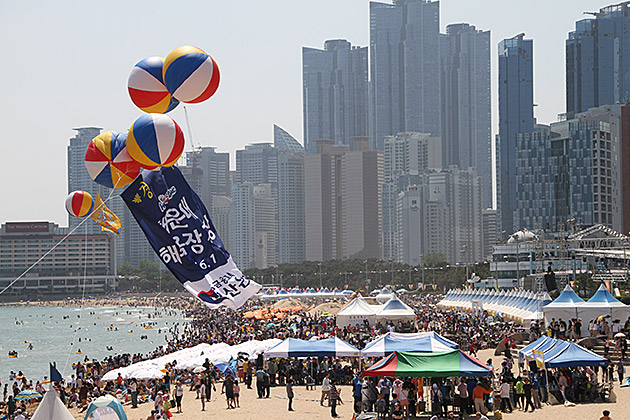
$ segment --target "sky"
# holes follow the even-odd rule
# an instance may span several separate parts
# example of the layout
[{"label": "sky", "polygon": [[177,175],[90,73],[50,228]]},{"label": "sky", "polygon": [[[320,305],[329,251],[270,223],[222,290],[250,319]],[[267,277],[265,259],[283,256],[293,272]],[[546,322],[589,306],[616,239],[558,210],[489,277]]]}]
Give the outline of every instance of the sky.
[{"label": "sky", "polygon": [[[278,124],[302,142],[301,46],[321,48],[326,39],[345,39],[358,46],[369,46],[369,0],[306,0],[172,1],[150,0],[92,2],[63,0],[55,2],[44,0],[22,1],[0,0],[0,44],[2,48],[0,119],[0,179],[3,183],[0,204],[0,221],[45,220],[68,225],[64,202],[67,192],[66,153],[74,127],[95,126],[124,132],[143,113],[133,105],[127,93],[127,76],[135,63],[148,56],[164,56],[180,45],[195,45],[212,55],[219,65],[222,78],[217,92],[208,102],[187,105],[192,134],[186,137],[186,151],[195,146],[215,146],[219,151],[232,153],[250,143],[273,141],[273,124]],[[534,79],[535,115],[540,123],[552,123],[565,109],[565,40],[577,21],[588,17],[583,11],[595,11],[614,2],[597,0],[442,0],[440,6],[440,26],[443,33],[448,24],[465,22],[491,32],[493,135],[497,130],[497,43],[522,32],[534,41]],[[169,114],[188,133],[182,105]]]}]

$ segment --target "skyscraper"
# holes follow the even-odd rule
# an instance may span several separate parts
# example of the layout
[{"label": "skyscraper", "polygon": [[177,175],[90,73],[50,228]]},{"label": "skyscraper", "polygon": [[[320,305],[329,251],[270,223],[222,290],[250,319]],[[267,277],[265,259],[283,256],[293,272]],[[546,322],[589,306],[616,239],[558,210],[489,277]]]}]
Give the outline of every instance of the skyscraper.
[{"label": "skyscraper", "polygon": [[212,196],[230,196],[231,190],[229,174],[230,169],[229,158],[229,153],[216,152],[216,147],[201,147],[193,151],[186,153],[186,162],[193,172],[199,176],[199,190],[191,184],[206,206],[209,211],[212,207]]},{"label": "skyscraper", "polygon": [[333,140],[335,144],[350,145],[351,137],[368,136],[368,54],[367,47],[353,47],[347,40],[327,40],[324,45],[324,49],[302,48],[303,70],[303,101],[304,145],[308,153],[315,153],[315,140],[324,139]]},{"label": "skyscraper", "polygon": [[401,132],[415,132],[426,133],[436,136],[440,136],[440,127],[439,28],[439,1],[429,2],[422,0],[399,0],[391,4],[375,2],[370,2],[370,86],[372,123],[371,132],[372,140],[377,150],[383,150],[385,136],[395,135]]},{"label": "skyscraper", "polygon": [[516,158],[516,142],[518,133],[528,133],[533,131],[535,123],[533,113],[533,41],[524,39],[524,34],[520,34],[512,38],[503,40],[499,44],[498,52],[499,58],[499,130],[497,150],[499,154],[497,176],[500,177],[498,195],[499,206],[501,214],[501,227],[508,235],[520,227],[515,225],[515,212],[517,207]]},{"label": "skyscraper", "polygon": [[280,151],[278,157],[278,229],[279,263],[298,263],[306,260],[305,247],[305,227],[304,166],[304,152]]},{"label": "skyscraper", "polygon": [[569,118],[573,117],[575,113],[583,112],[592,107],[629,102],[630,98],[630,37],[630,2],[625,2],[601,8],[598,13],[594,13],[595,19],[586,19],[576,22],[575,31],[569,33],[569,37],[566,42],[566,110]]},{"label": "skyscraper", "polygon": [[304,152],[304,147],[291,135],[286,131],[277,125],[275,123],[273,126],[274,146],[277,150],[282,151],[300,152]]},{"label": "skyscraper", "polygon": [[482,179],[483,201],[484,208],[491,207],[492,203],[491,129],[490,37],[490,31],[477,30],[474,26],[463,23],[447,25],[447,33],[441,35],[440,51],[441,63],[441,85],[443,157],[445,166],[455,165],[461,168],[473,167],[477,169],[477,173]]}]

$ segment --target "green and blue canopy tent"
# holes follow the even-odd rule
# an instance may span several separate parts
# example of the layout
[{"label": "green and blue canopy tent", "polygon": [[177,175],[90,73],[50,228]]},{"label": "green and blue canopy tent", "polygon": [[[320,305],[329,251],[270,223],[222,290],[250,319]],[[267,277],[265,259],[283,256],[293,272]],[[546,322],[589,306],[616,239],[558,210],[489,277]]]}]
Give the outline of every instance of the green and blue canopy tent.
[{"label": "green and blue canopy tent", "polygon": [[362,373],[366,376],[385,376],[408,377],[481,377],[492,375],[492,369],[481,362],[458,349],[452,351],[429,353],[397,352],[397,351],[382,359]]}]

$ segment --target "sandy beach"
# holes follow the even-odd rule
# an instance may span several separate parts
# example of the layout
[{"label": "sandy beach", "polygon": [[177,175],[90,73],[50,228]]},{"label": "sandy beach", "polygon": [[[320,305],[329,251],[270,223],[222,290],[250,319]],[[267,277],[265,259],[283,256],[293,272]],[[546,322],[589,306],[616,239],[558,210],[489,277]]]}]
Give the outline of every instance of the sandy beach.
[{"label": "sandy beach", "polygon": [[[288,412],[285,387],[272,387],[269,399],[257,399],[256,389],[249,390],[242,383],[240,401],[241,408],[227,410],[224,395],[220,395],[220,385],[216,385],[219,392],[213,392],[212,402],[206,404],[206,411],[201,411],[201,401],[195,398],[195,393],[186,390],[182,403],[183,411],[180,415],[173,410],[173,419],[200,420],[210,418],[249,420],[272,419],[297,419],[322,420],[331,418],[330,408],[320,406],[319,400],[320,394],[319,387],[314,391],[307,391],[304,386],[295,387],[295,396],[293,404],[295,412]],[[516,412],[509,414],[504,414],[504,418],[514,420],[530,419],[579,420],[599,419],[604,409],[610,410],[612,419],[630,419],[630,388],[620,389],[617,382],[615,388],[617,403],[597,404],[580,404],[573,407],[543,405],[543,408],[532,413]],[[345,403],[336,408],[341,419],[351,419],[353,415],[352,392],[350,386],[341,386],[342,391],[341,396]],[[153,404],[145,403],[134,409],[124,406],[129,420],[145,420],[150,414]],[[478,355],[482,361],[492,356],[493,350],[482,350]],[[84,416],[75,409],[70,410],[75,418],[82,420]],[[429,415],[416,418],[429,419]]]}]

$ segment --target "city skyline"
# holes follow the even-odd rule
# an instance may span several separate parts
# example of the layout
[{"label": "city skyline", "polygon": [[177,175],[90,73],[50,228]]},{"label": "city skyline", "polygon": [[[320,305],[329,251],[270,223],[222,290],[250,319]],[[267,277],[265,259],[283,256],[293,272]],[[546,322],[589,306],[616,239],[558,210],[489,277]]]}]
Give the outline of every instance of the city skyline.
[{"label": "city skyline", "polygon": [[[187,21],[170,22],[171,16],[158,13],[165,8],[140,9],[141,5],[126,5],[123,14],[119,3],[88,5],[77,3],[72,7],[55,7],[43,2],[38,5],[2,4],[0,22],[5,43],[12,42],[6,59],[13,66],[4,66],[0,73],[8,82],[1,114],[4,123],[3,152],[13,158],[4,165],[1,173],[5,179],[23,170],[22,182],[6,183],[5,196],[10,197],[0,211],[0,220],[50,220],[66,226],[67,218],[62,204],[67,192],[66,149],[73,127],[97,126],[109,130],[123,131],[142,113],[133,106],[126,93],[126,79],[133,64],[148,55],[165,55],[176,46],[191,43],[205,49],[217,59],[222,73],[222,82],[217,96],[206,104],[188,106],[194,135],[187,135],[187,152],[193,145],[214,146],[220,152],[229,152],[233,162],[234,151],[248,144],[272,140],[274,122],[296,137],[302,133],[301,102],[301,46],[319,47],[327,39],[343,38],[355,45],[369,45],[369,1],[323,2],[316,6],[277,2],[283,6],[269,10],[254,2],[243,8],[230,6],[219,13],[204,13],[209,5],[183,2],[180,9],[190,12]],[[536,42],[534,62],[535,115],[541,123],[553,122],[557,114],[564,112],[564,49],[568,33],[575,30],[575,22],[588,17],[581,12],[598,10],[611,2],[558,2],[551,5],[538,1],[525,5],[515,2],[507,9],[502,1],[481,10],[466,2],[453,0],[440,2],[440,32],[449,24],[465,22],[492,33],[491,49],[495,48],[499,40],[523,32]],[[114,29],[105,36],[93,30],[91,15],[114,22]],[[497,133],[496,100],[497,64],[493,53],[492,69],[493,134]],[[181,106],[171,114],[184,127],[186,123]],[[326,13],[333,4],[340,14]],[[317,21],[320,25],[304,25],[307,19]],[[263,45],[274,45],[274,49],[262,49]],[[266,60],[256,60],[264,51]],[[47,174],[44,183],[41,173]]]}]

